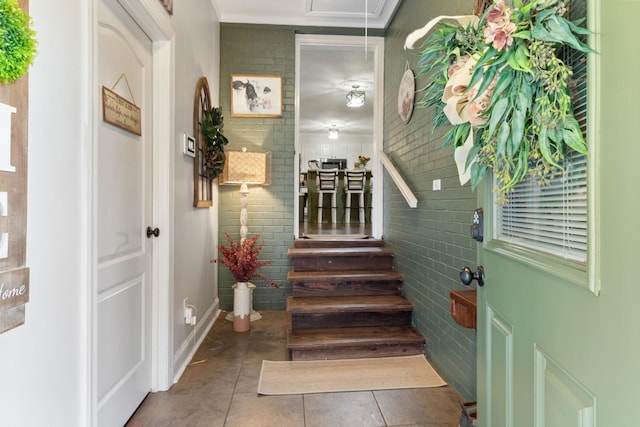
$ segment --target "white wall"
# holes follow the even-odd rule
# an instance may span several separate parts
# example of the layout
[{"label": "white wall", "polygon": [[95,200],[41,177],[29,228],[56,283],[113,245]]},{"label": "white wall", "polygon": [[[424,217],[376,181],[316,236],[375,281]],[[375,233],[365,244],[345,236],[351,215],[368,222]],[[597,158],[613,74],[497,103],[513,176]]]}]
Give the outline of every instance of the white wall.
[{"label": "white wall", "polygon": [[196,343],[200,340],[217,314],[219,305],[218,296],[216,265],[209,262],[217,255],[218,202],[216,185],[214,185],[214,202],[212,208],[193,208],[193,159],[183,155],[181,141],[182,133],[186,132],[193,136],[193,106],[196,83],[201,76],[207,76],[213,106],[219,106],[219,23],[210,0],[191,0],[186,2],[174,2],[174,14],[172,20],[176,34],[175,56],[176,60],[176,127],[175,163],[174,280],[174,373],[178,377],[194,350],[193,327],[185,325],[183,318],[183,300],[188,297],[188,303],[197,307]]},{"label": "white wall", "polygon": [[30,268],[30,300],[26,306],[26,324],[0,335],[0,426],[78,426],[84,424],[84,408],[87,402],[86,357],[87,318],[85,314],[87,299],[86,183],[85,175],[88,112],[83,105],[86,70],[87,16],[85,0],[68,0],[63,4],[47,0],[30,0],[30,10],[38,35],[38,54],[30,73],[29,104],[29,150],[27,248],[27,264]]},{"label": "white wall", "polygon": [[[91,384],[88,371],[90,326],[89,263],[91,249],[88,237],[89,194],[91,127],[87,85],[90,77],[92,1],[82,0],[30,0],[30,10],[39,43],[35,65],[30,69],[27,264],[31,269],[30,300],[26,306],[26,324],[0,335],[0,426],[43,426],[86,427],[90,418]],[[195,83],[200,74],[208,77],[215,105],[218,97],[218,26],[210,0],[192,0],[187,2],[174,2],[174,15],[171,19],[176,33],[175,65],[176,121],[174,213],[175,221],[173,296],[174,315],[173,347],[177,358],[190,349],[184,345],[189,339],[190,329],[182,326],[182,300],[185,296],[198,308],[200,337],[206,330],[205,313],[214,314],[217,309],[217,291],[216,276],[209,261],[215,254],[216,208],[196,210],[192,208],[192,165],[182,157],[178,136],[182,131],[191,129]],[[172,364],[179,367],[182,362],[177,360]]]}]

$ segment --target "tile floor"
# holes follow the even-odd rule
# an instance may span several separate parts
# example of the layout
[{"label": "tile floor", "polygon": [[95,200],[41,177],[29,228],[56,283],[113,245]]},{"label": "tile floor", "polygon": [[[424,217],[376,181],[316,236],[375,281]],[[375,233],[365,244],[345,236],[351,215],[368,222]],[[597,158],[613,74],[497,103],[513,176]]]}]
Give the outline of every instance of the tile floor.
[{"label": "tile floor", "polygon": [[262,360],[289,360],[285,345],[289,318],[287,312],[261,312],[263,319],[252,322],[250,331],[245,333],[233,333],[231,322],[224,320],[224,311],[210,331],[178,383],[165,392],[152,393],[147,397],[127,424],[127,427],[272,427],[333,427],[346,426],[353,427],[388,426],[457,427],[462,399],[456,390],[449,386],[437,388],[275,396],[257,396],[257,390]]}]

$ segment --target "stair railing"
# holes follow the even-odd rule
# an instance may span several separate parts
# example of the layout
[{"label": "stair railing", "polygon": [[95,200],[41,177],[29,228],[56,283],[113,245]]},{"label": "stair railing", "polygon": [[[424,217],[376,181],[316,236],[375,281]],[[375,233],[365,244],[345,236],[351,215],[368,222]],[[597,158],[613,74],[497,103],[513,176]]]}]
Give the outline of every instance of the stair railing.
[{"label": "stair railing", "polygon": [[405,199],[411,208],[417,208],[418,203],[417,199],[401,175],[397,170],[391,161],[382,150],[378,152],[379,158],[387,171]]}]

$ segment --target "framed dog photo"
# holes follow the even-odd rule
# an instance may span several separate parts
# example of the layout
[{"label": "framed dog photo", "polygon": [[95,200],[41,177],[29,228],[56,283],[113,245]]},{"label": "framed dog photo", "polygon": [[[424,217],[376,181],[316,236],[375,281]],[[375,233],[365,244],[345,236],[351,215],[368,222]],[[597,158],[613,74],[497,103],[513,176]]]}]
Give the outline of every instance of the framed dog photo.
[{"label": "framed dog photo", "polygon": [[282,76],[268,75],[231,74],[231,117],[283,117],[282,94]]}]

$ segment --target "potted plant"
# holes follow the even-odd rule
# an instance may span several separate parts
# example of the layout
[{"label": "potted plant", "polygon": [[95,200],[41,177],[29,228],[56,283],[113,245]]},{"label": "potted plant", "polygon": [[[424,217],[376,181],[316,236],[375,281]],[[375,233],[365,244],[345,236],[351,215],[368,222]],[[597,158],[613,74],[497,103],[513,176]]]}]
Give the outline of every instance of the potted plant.
[{"label": "potted plant", "polygon": [[36,43],[35,32],[30,28],[31,18],[19,6],[17,0],[0,0],[0,83],[5,84],[10,83],[18,79],[27,72],[28,68],[32,63],[36,53]]},{"label": "potted plant", "polygon": [[209,110],[203,111],[200,124],[202,135],[204,139],[203,150],[203,163],[206,173],[210,180],[217,178],[223,171],[226,158],[224,151],[224,146],[228,144],[228,139],[223,135],[222,130],[224,125],[222,111],[220,108],[213,107]]},{"label": "potted plant", "polygon": [[[462,185],[470,179],[473,190],[488,169],[493,170],[497,183],[494,189],[499,202],[507,203],[508,192],[529,174],[537,179],[539,184],[545,184],[563,169],[563,160],[568,149],[587,154],[587,147],[580,125],[574,116],[571,95],[571,71],[559,55],[564,48],[594,53],[583,41],[590,31],[565,18],[568,3],[557,0],[513,0],[508,4],[503,0],[496,0],[479,19],[475,16],[437,17],[408,37],[405,46],[411,48],[414,40],[436,28],[423,43],[419,61],[422,75],[429,75],[429,81],[424,90],[422,106],[435,108],[433,128],[446,124],[452,125],[442,145],[453,145]],[[454,19],[454,24],[439,21]]]},{"label": "potted plant", "polygon": [[226,265],[236,281],[234,285],[234,316],[233,325],[235,331],[242,332],[249,330],[250,326],[251,298],[250,280],[256,277],[261,279],[276,288],[280,286],[274,281],[268,278],[263,274],[258,272],[259,268],[272,264],[272,260],[257,260],[263,245],[257,245],[259,234],[254,235],[252,238],[241,240],[237,242],[232,239],[228,234],[224,234],[229,245],[228,247],[223,244],[219,244],[219,249],[222,254],[222,258],[215,259],[213,262],[217,262]]}]

